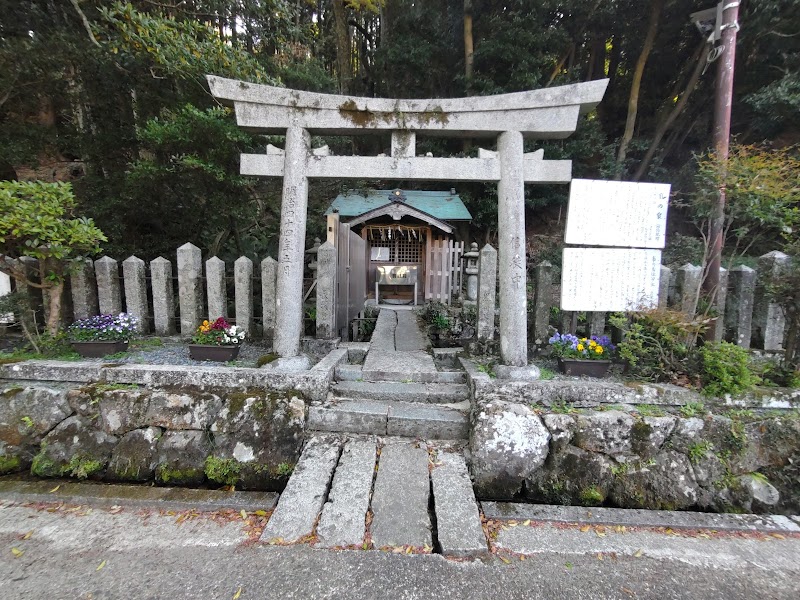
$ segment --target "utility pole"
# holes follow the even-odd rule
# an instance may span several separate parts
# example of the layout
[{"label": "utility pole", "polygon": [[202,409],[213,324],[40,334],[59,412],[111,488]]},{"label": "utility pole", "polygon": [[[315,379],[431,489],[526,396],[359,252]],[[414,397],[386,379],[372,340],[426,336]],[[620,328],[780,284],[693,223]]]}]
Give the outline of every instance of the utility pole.
[{"label": "utility pole", "polygon": [[[724,180],[726,176],[729,149],[736,43],[739,26],[738,21],[739,1],[722,2],[720,34],[722,52],[716,75],[716,90],[714,112],[714,142],[716,158],[721,163],[722,175],[718,198],[711,217],[709,243],[709,258],[703,288],[712,306],[716,305],[720,283],[721,256],[723,243],[724,212],[726,201],[726,190]],[[723,327],[723,323],[718,320],[714,323],[714,328]],[[714,331],[710,331],[708,339],[712,339]]]}]

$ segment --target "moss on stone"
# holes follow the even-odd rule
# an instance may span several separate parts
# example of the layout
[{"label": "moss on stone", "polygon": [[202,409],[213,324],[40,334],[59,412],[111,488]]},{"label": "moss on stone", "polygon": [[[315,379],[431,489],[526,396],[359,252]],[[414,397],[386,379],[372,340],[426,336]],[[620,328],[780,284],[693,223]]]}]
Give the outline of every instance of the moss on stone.
[{"label": "moss on stone", "polygon": [[45,445],[43,444],[38,454],[33,459],[31,467],[31,474],[42,477],[54,477],[61,474],[61,468],[47,455]]},{"label": "moss on stone", "polygon": [[205,475],[211,481],[225,485],[231,486],[236,484],[240,480],[241,467],[241,463],[237,460],[233,458],[224,459],[212,455],[207,457],[205,464]]},{"label": "moss on stone", "polygon": [[19,470],[21,463],[20,458],[16,456],[2,455],[0,458],[0,475],[4,475]]},{"label": "moss on stone", "polygon": [[9,398],[16,395],[20,393],[25,388],[18,386],[12,386],[3,390],[0,394],[2,397]]},{"label": "moss on stone", "polygon": [[200,480],[204,477],[204,470],[193,468],[182,469],[174,468],[161,464],[156,469],[156,480],[165,484],[171,483],[178,484],[183,484]]},{"label": "moss on stone", "polygon": [[279,358],[279,355],[275,353],[270,353],[263,355],[258,358],[256,363],[259,368],[274,361]]},{"label": "moss on stone", "polygon": [[581,503],[586,506],[597,506],[601,504],[605,501],[605,496],[598,486],[592,485],[581,490],[580,495]]},{"label": "moss on stone", "polygon": [[85,479],[102,470],[103,465],[100,461],[86,457],[79,454],[71,456],[69,464],[61,468],[61,474],[68,475],[81,479]]}]

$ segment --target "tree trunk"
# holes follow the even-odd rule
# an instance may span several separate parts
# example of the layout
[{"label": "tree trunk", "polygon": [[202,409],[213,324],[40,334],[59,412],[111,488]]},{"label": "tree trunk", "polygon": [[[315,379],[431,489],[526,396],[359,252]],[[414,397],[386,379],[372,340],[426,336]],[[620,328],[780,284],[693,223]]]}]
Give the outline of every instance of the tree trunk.
[{"label": "tree trunk", "polygon": [[463,11],[464,44],[465,64],[465,76],[467,80],[467,91],[470,87],[470,81],[473,75],[473,67],[474,63],[473,54],[473,29],[472,0],[464,0]]},{"label": "tree trunk", "polygon": [[651,8],[647,33],[642,50],[638,58],[633,75],[628,104],[628,111],[625,129],[621,140],[617,159],[615,180],[620,180],[622,176],[628,147],[633,137],[638,108],[639,93],[644,69],[650,53],[653,47],[658,29],[659,20],[665,0],[653,0]]},{"label": "tree trunk", "polygon": [[62,308],[62,301],[64,286],[63,279],[48,288],[46,295],[48,299],[49,311],[46,325],[47,333],[52,336],[56,335],[60,327]]},{"label": "tree trunk", "polygon": [[[639,181],[648,168],[663,137],[675,121],[685,108],[690,96],[696,87],[706,62],[706,54],[701,51],[689,80],[678,101],[667,116],[656,128],[650,145],[637,170],[633,178],[634,181]],[[703,44],[705,48],[705,41]]]},{"label": "tree trunk", "polygon": [[337,57],[337,71],[340,93],[348,95],[351,91],[352,72],[351,63],[351,49],[348,20],[347,19],[346,9],[343,0],[334,0],[333,5],[335,34]]}]

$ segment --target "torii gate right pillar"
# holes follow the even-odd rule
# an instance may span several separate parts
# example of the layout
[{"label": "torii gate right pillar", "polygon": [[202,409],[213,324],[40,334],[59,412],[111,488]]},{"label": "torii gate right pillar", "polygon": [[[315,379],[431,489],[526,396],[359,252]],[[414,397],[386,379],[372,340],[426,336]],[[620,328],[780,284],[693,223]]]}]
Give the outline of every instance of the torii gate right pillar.
[{"label": "torii gate right pillar", "polygon": [[502,364],[519,367],[527,366],[527,320],[525,219],[523,135],[516,131],[507,131],[498,136],[497,146],[500,165],[500,178],[498,184],[498,214],[499,260],[500,348]]}]

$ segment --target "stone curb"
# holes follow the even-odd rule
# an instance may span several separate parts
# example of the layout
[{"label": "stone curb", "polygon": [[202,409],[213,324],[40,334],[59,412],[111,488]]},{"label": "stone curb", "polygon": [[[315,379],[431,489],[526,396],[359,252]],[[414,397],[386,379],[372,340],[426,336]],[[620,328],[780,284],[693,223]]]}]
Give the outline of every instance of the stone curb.
[{"label": "stone curb", "polygon": [[779,515],[734,514],[722,514],[681,511],[660,511],[650,510],[527,504],[519,503],[489,502],[481,502],[482,511],[487,519],[503,520],[526,520],[582,524],[636,527],[730,531],[752,531],[800,533],[800,524],[794,522],[799,518]]},{"label": "stone curb", "polygon": [[463,357],[458,358],[467,374],[468,384],[475,400],[482,403],[497,399],[507,399],[512,396],[516,402],[541,404],[547,406],[557,403],[565,403],[580,408],[588,408],[604,404],[648,404],[670,406],[682,406],[688,403],[715,403],[731,407],[774,409],[800,409],[800,389],[785,389],[781,390],[760,388],[739,398],[726,397],[714,399],[707,398],[692,390],[669,384],[641,383],[621,383],[603,380],[596,381],[582,378],[527,381],[513,381],[493,379],[487,374],[478,370],[475,363]]},{"label": "stone curb", "polygon": [[280,494],[274,492],[226,491],[165,487],[154,487],[142,485],[123,485],[57,480],[35,481],[5,477],[0,480],[0,501],[17,503],[42,502],[50,503],[57,502],[80,505],[89,505],[106,507],[117,506],[180,511],[195,509],[202,512],[228,509],[240,511],[273,510]]},{"label": "stone curb", "polygon": [[277,391],[298,390],[312,400],[322,400],[326,397],[328,387],[333,378],[335,368],[346,359],[347,349],[337,349],[330,353],[308,371],[293,373],[273,373],[260,369],[237,367],[211,366],[200,368],[194,366],[99,363],[84,361],[68,362],[48,360],[32,360],[0,366],[0,378],[12,380],[32,380],[42,382],[52,381],[85,383],[94,382],[161,386],[165,385],[226,387],[230,388],[265,387]]}]

